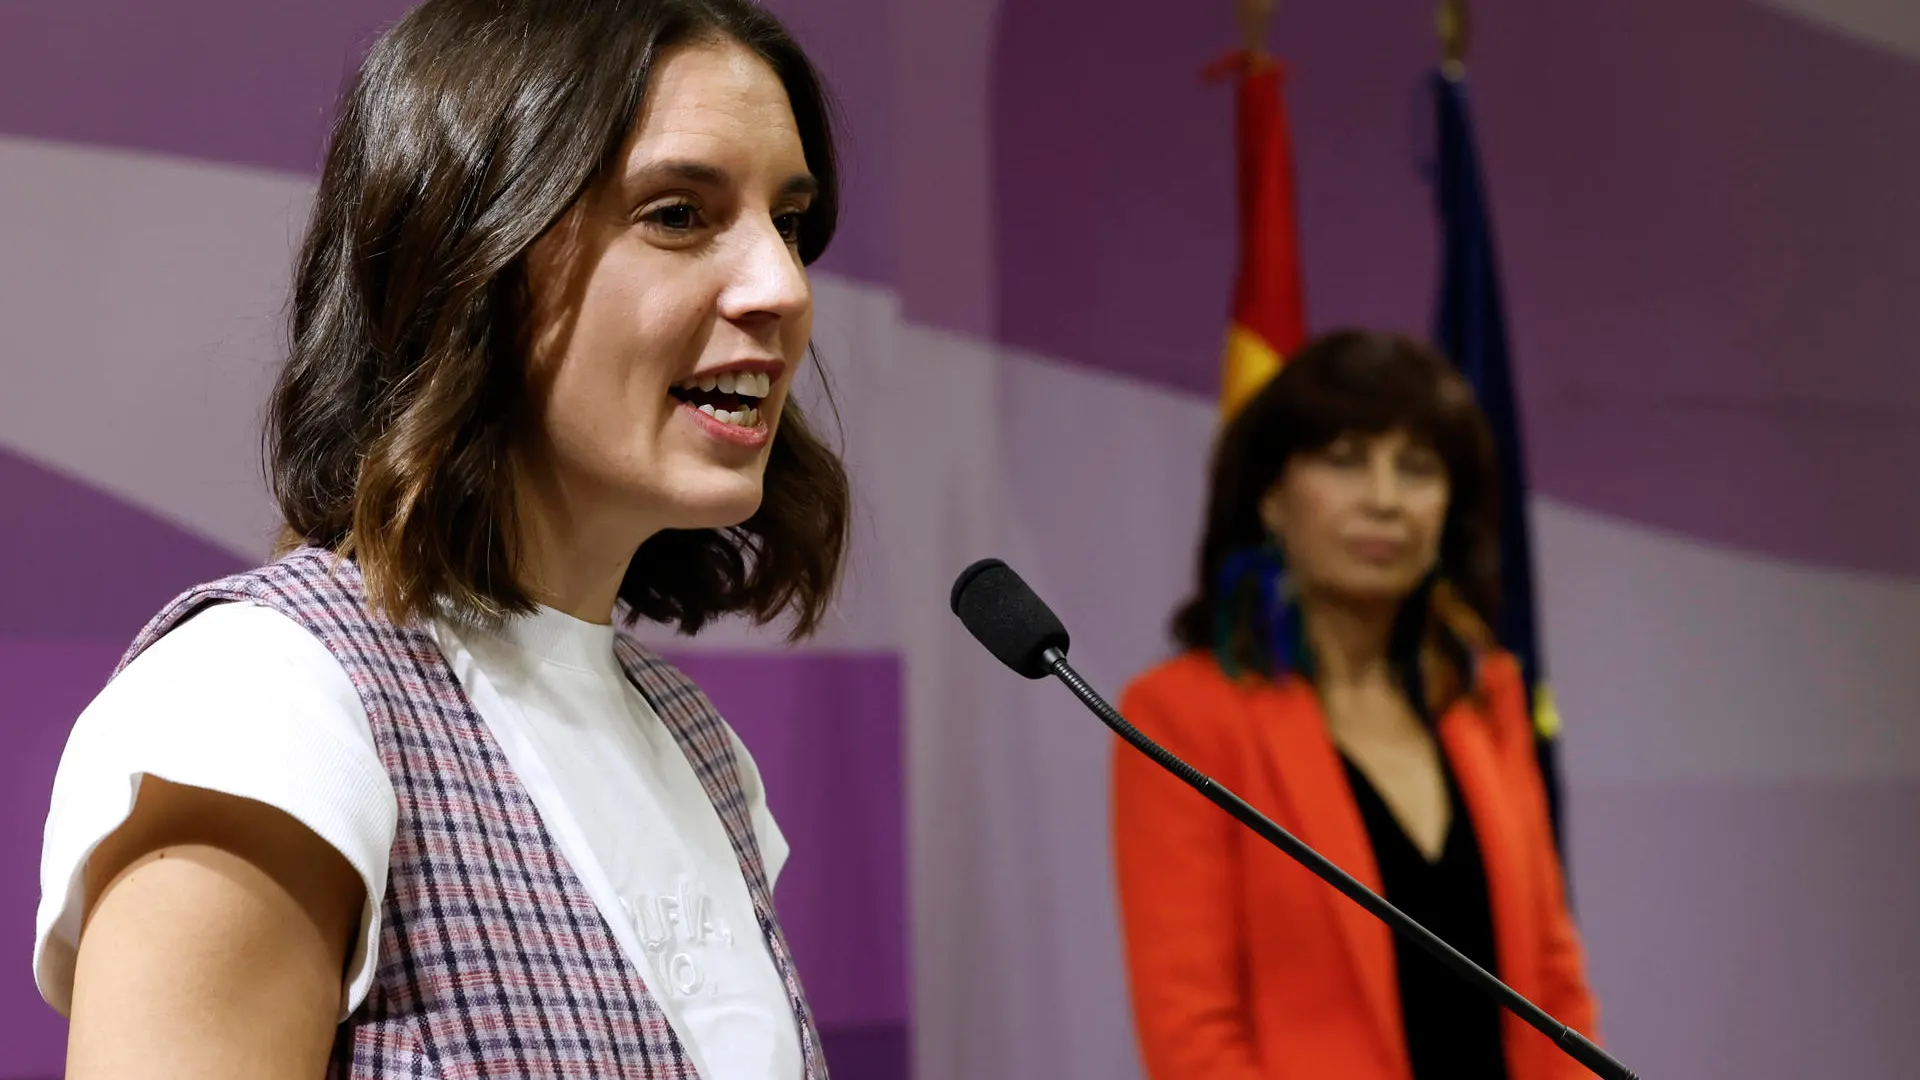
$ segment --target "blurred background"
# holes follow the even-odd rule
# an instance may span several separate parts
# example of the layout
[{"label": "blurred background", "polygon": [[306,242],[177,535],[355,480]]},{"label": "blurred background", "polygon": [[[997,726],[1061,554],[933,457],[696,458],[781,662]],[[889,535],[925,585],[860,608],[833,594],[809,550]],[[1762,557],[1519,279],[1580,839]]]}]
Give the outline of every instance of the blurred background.
[{"label": "blurred background", "polygon": [[[1920,997],[1920,302],[1920,6],[1905,0],[1475,0],[1468,70],[1526,441],[1542,646],[1564,726],[1557,744],[1569,870],[1610,1050],[1655,1077],[1914,1076],[1907,1029]],[[1165,617],[1188,583],[1238,247],[1233,89],[1199,72],[1237,42],[1231,0],[775,0],[839,96],[847,181],[840,238],[816,270],[817,342],[838,402],[859,511],[852,577],[829,631],[797,650],[731,625],[670,647],[752,746],[795,852],[778,898],[841,1080],[1109,1080],[1136,1076],[1106,838],[1108,735],[1058,687],[1016,680],[978,649],[945,609],[953,573],[990,553],[1018,566],[1073,628],[1079,669],[1108,691],[1168,652]],[[279,356],[285,288],[336,95],[404,0],[8,0],[0,9],[0,931],[0,1080],[58,1076],[65,1030],[33,989],[30,958],[40,839],[53,770],[69,726],[145,619],[184,587],[264,559],[275,523],[258,464],[260,408]],[[1286,0],[1271,42],[1284,65],[1309,330],[1355,324],[1427,334],[1439,279],[1431,74],[1439,61],[1431,0]]]}]

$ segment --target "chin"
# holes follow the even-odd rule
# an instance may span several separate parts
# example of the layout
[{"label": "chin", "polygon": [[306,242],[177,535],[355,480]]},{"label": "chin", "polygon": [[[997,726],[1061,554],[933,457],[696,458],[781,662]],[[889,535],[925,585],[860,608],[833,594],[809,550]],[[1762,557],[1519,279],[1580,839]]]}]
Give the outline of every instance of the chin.
[{"label": "chin", "polygon": [[750,477],[736,474],[672,496],[674,528],[690,530],[730,528],[742,524],[757,512],[762,502],[763,488],[758,473]]},{"label": "chin", "polygon": [[1423,574],[1373,568],[1357,568],[1341,577],[1334,590],[1353,600],[1371,604],[1402,601],[1412,594],[1419,585]]}]

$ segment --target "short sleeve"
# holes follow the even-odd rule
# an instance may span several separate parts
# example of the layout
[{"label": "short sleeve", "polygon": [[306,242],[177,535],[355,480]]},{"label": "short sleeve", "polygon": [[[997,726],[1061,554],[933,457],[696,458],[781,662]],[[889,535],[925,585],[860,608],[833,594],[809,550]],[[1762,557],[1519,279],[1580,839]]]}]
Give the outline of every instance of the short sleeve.
[{"label": "short sleeve", "polygon": [[763,781],[756,764],[744,743],[729,726],[728,731],[743,790],[746,797],[750,818],[760,850],[768,885],[773,887],[790,854],[790,848],[768,805]]},{"label": "short sleeve", "polygon": [[367,893],[358,939],[343,982],[342,1020],[365,998],[376,968],[380,913],[397,814],[393,790],[376,751],[364,708],[345,671],[320,641],[286,616],[254,604],[234,603],[212,606],[157,640],[104,688],[76,721],[58,767],[45,829],[34,957],[35,977],[42,996],[60,1013],[68,1013],[85,900],[86,866],[93,851],[127,819],[144,776],[264,803],[286,812],[342,854],[360,877]]}]

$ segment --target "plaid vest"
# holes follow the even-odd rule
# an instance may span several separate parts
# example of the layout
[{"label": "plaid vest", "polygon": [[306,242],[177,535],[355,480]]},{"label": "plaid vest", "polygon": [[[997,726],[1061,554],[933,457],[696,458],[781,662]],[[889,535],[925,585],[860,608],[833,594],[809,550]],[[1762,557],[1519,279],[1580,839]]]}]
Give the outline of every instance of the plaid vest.
[{"label": "plaid vest", "polygon": [[[535,806],[426,630],[399,626],[369,611],[357,566],[308,547],[265,567],[193,589],[174,601],[141,632],[121,666],[205,605],[246,600],[280,612],[314,634],[341,664],[359,693],[399,806],[373,986],[364,1004],[340,1027],[329,1075],[344,1080],[605,1077],[623,1080],[697,1080],[697,1070],[664,1014],[542,822]],[[618,659],[691,761],[732,842],[771,956],[786,986],[801,1040],[804,1080],[828,1080],[819,1037],[779,925],[726,730],[709,701],[685,676],[622,634],[616,640]]]}]

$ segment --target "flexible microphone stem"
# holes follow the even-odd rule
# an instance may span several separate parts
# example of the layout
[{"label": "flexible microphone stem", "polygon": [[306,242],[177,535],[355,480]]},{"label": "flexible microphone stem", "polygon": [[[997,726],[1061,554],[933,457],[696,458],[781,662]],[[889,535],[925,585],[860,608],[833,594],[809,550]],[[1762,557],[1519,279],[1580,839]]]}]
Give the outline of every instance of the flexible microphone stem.
[{"label": "flexible microphone stem", "polygon": [[1401,934],[1447,965],[1451,970],[1559,1045],[1569,1056],[1606,1080],[1638,1080],[1638,1076],[1575,1030],[1558,1021],[1344,871],[1231,792],[1142,734],[1077,674],[1060,648],[1048,647],[1041,655],[1042,662],[1118,736],[1179,778]]}]

